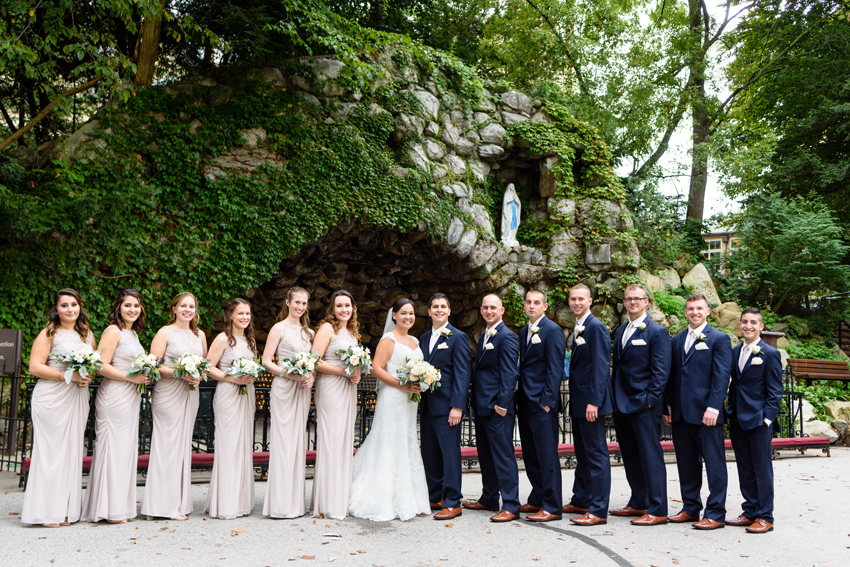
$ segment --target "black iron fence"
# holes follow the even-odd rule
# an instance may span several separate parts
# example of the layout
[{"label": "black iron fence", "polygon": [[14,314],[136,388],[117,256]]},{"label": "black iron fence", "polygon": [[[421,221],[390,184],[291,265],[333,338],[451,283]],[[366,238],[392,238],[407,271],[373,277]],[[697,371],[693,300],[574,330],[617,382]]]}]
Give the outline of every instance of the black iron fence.
[{"label": "black iron fence", "polygon": [[[32,439],[30,412],[30,401],[36,380],[17,378],[10,375],[0,375],[0,447],[0,470],[23,472],[23,459],[30,456]],[[215,381],[207,381],[200,385],[200,403],[193,434],[193,453],[213,453],[215,449],[215,418],[212,401],[215,390]],[[794,373],[789,367],[785,372],[785,393],[780,414],[774,429],[774,437],[802,437],[802,393],[794,391]],[[269,401],[271,377],[255,382],[256,406],[254,436],[254,450],[259,453],[269,451],[270,406]],[[358,393],[355,429],[355,447],[359,447],[365,439],[371,427],[376,401],[375,383],[373,379],[362,381]],[[149,454],[152,429],[152,420],[149,393],[144,393],[141,401],[138,445],[140,455]],[[98,385],[93,383],[90,387],[90,410],[85,435],[85,449],[88,456],[92,455],[95,442],[95,402]],[[476,447],[475,430],[470,398],[461,425],[461,446]],[[311,406],[305,433],[308,450],[316,450],[316,419],[315,406]],[[559,442],[573,443],[571,421],[568,415],[561,414],[559,428]],[[611,417],[606,416],[606,429],[609,442],[618,441]],[[563,406],[567,407],[569,400],[568,381],[564,381],[561,393]],[[670,427],[662,424],[660,430],[661,440],[668,440],[672,438]],[[573,455],[564,455],[566,466],[572,467],[575,463]],[[514,445],[521,444],[516,426],[514,430]],[[261,475],[267,465],[259,463],[256,468]],[[24,474],[20,483],[26,482]]]}]

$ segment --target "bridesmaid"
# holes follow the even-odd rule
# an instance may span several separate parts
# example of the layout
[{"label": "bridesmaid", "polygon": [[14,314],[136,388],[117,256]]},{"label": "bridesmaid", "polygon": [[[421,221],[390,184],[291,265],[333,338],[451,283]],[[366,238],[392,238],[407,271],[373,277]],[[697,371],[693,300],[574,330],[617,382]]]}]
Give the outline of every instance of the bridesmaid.
[{"label": "bridesmaid", "polygon": [[[161,377],[155,385],[151,403],[153,426],[149,464],[141,513],[150,517],[164,517],[176,520],[185,520],[193,508],[190,489],[191,483],[191,455],[193,431],[199,404],[199,380],[189,377],[181,379],[174,378],[171,358],[177,359],[189,353],[206,358],[207,345],[204,333],[197,328],[199,319],[195,295],[183,291],[175,296],[171,303],[172,314],[168,324],[156,333],[149,353],[166,360],[161,367]],[[190,385],[196,388],[190,391]]]},{"label": "bridesmaid", "polygon": [[[212,518],[229,519],[251,514],[254,502],[253,442],[256,401],[253,376],[237,376],[230,373],[231,364],[238,358],[255,358],[257,354],[250,304],[245,299],[237,298],[230,303],[224,318],[225,323],[224,332],[215,337],[209,352],[210,374],[218,381],[213,401],[213,409],[215,417],[215,456],[205,509]],[[241,387],[246,387],[247,395],[241,395]]]},{"label": "bridesmaid", "polygon": [[151,380],[142,374],[128,379],[127,372],[133,359],[144,350],[137,335],[144,329],[146,316],[139,292],[134,289],[123,289],[117,296],[108,318],[110,326],[103,332],[99,346],[102,356],[102,368],[100,373],[104,378],[97,392],[95,432],[96,441],[88,484],[83,506],[82,519],[89,522],[107,521],[111,523],[124,523],[137,516],[136,493],[138,449],[138,429],[141,394],[138,390],[138,384],[148,384]]},{"label": "bridesmaid", "polygon": [[23,523],[56,527],[78,521],[81,515],[82,499],[82,461],[85,450],[83,440],[89,409],[89,385],[91,377],[82,378],[78,372],[73,373],[71,385],[64,382],[64,375],[67,365],[52,358],[48,354],[62,354],[79,351],[93,351],[96,343],[88,322],[79,293],[72,289],[62,289],[55,294],[53,306],[46,327],[39,333],[32,346],[29,369],[31,375],[39,378],[32,393],[31,410],[33,425],[33,447],[31,464],[21,517]]},{"label": "bridesmaid", "polygon": [[311,344],[315,333],[309,328],[310,320],[308,311],[309,293],[300,287],[293,287],[288,292],[278,321],[270,331],[263,355],[263,364],[276,378],[272,383],[270,399],[271,414],[270,449],[267,492],[262,515],[274,518],[295,518],[305,515],[306,426],[311,404],[311,391],[314,380],[313,374],[302,376],[283,374],[282,367],[272,361],[276,353],[278,362],[302,352],[311,352]]},{"label": "bridesmaid", "polygon": [[362,377],[358,368],[351,376],[346,377],[343,363],[336,353],[340,350],[356,345],[360,337],[354,301],[350,293],[340,289],[332,295],[325,319],[321,322],[313,344],[313,350],[326,359],[318,367],[319,374],[316,382],[315,399],[317,418],[317,451],[312,496],[313,516],[319,518],[326,516],[335,519],[344,519],[347,514],[352,478],[352,464],[357,395],[357,385]]}]

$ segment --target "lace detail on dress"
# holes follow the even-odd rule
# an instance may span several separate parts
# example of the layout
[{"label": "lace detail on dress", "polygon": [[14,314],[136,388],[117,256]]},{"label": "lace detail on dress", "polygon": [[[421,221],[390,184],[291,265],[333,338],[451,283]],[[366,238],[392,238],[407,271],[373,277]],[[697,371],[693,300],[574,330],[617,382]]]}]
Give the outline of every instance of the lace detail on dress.
[{"label": "lace detail on dress", "polygon": [[234,360],[241,358],[254,358],[255,355],[248,345],[247,338],[243,336],[239,337],[235,337],[236,345],[232,347],[229,344],[222,355],[218,365],[223,374],[227,375]]},{"label": "lace detail on dress", "polygon": [[[284,323],[282,325],[283,330],[280,341],[277,348],[277,359],[279,365],[281,360],[291,357],[299,353],[311,351],[312,342],[305,339],[301,328]],[[310,336],[313,337],[314,333],[310,330]]]},{"label": "lace detail on dress", "polygon": [[[132,361],[139,353],[143,353],[144,349],[141,344],[135,331],[126,329],[120,330],[120,339],[112,357],[111,365],[118,370],[126,373]],[[110,326],[117,328],[116,326]]]},{"label": "lace detail on dress", "polygon": [[203,355],[203,346],[201,340],[200,334],[196,336],[190,329],[178,329],[170,326],[169,331],[169,338],[164,356],[165,360],[164,365],[172,367],[171,358],[177,359],[185,354],[190,353],[202,357]]},{"label": "lace detail on dress", "polygon": [[[78,351],[93,352],[90,342],[92,335],[90,331],[89,335],[89,342],[84,342],[76,331],[70,331],[62,329],[57,329],[52,339],[50,354],[65,354]],[[58,369],[63,371],[67,369],[69,363],[65,362],[61,362],[49,355],[46,363],[50,368]]]},{"label": "lace detail on dress", "polygon": [[324,357],[326,362],[333,365],[341,368],[345,366],[336,352],[356,345],[357,341],[353,335],[346,329],[340,329],[339,333],[333,334],[325,353]]}]

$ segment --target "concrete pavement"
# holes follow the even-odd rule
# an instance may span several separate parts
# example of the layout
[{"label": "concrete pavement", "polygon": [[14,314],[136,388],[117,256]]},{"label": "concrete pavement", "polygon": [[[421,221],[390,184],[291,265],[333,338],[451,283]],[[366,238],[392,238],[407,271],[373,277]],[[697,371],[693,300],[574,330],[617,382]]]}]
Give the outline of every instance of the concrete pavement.
[{"label": "concrete pavement", "polygon": [[[850,449],[833,449],[832,458],[811,450],[804,457],[790,453],[774,462],[776,481],[776,531],[763,535],[747,534],[743,528],[728,527],[710,532],[695,531],[689,524],[639,528],[629,525],[628,518],[609,517],[609,524],[590,528],[577,527],[566,519],[541,526],[524,521],[490,524],[488,513],[467,511],[451,522],[439,522],[427,517],[405,522],[376,523],[350,518],[343,521],[321,520],[305,517],[293,520],[268,520],[261,515],[266,483],[256,483],[256,504],[252,516],[230,521],[214,520],[202,515],[208,484],[192,485],[195,512],[186,522],[136,520],[124,525],[82,523],[54,529],[24,526],[19,519],[23,496],[14,474],[0,472],[0,555],[9,563],[22,566],[73,565],[98,566],[222,565],[257,566],[299,565],[403,566],[556,565],[609,566],[622,565],[657,566],[794,566],[841,567],[850,564],[850,526],[846,513],[850,499]],[[611,508],[626,504],[628,488],[622,466],[612,467]],[[741,499],[734,462],[729,461],[728,517],[739,515]],[[681,509],[675,464],[667,464],[671,515]],[[472,499],[481,494],[480,474],[468,473],[463,476],[463,495]],[[564,496],[571,494],[573,470],[563,470]],[[527,495],[530,489],[525,474],[520,472],[521,496]],[[140,502],[145,488],[138,487]]]}]

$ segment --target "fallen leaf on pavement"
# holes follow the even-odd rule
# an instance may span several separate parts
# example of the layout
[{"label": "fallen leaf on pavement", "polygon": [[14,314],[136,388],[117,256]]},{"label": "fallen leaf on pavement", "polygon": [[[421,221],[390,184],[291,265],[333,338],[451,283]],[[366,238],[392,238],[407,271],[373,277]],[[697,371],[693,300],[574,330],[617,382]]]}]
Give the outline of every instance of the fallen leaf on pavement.
[{"label": "fallen leaf on pavement", "polygon": [[453,524],[451,523],[447,524],[446,523],[444,527],[449,528],[453,527]]},{"label": "fallen leaf on pavement", "polygon": [[365,554],[367,552],[364,550],[357,550],[357,553],[361,554]]},{"label": "fallen leaf on pavement", "polygon": [[245,531],[245,530],[241,528],[238,528],[233,530],[232,529],[231,536],[235,536],[241,533],[244,533]]},{"label": "fallen leaf on pavement", "polygon": [[315,556],[303,555],[302,554],[301,559],[306,560],[315,560]]},{"label": "fallen leaf on pavement", "polygon": [[534,561],[541,561],[542,558],[541,557],[537,557],[532,559]]}]

